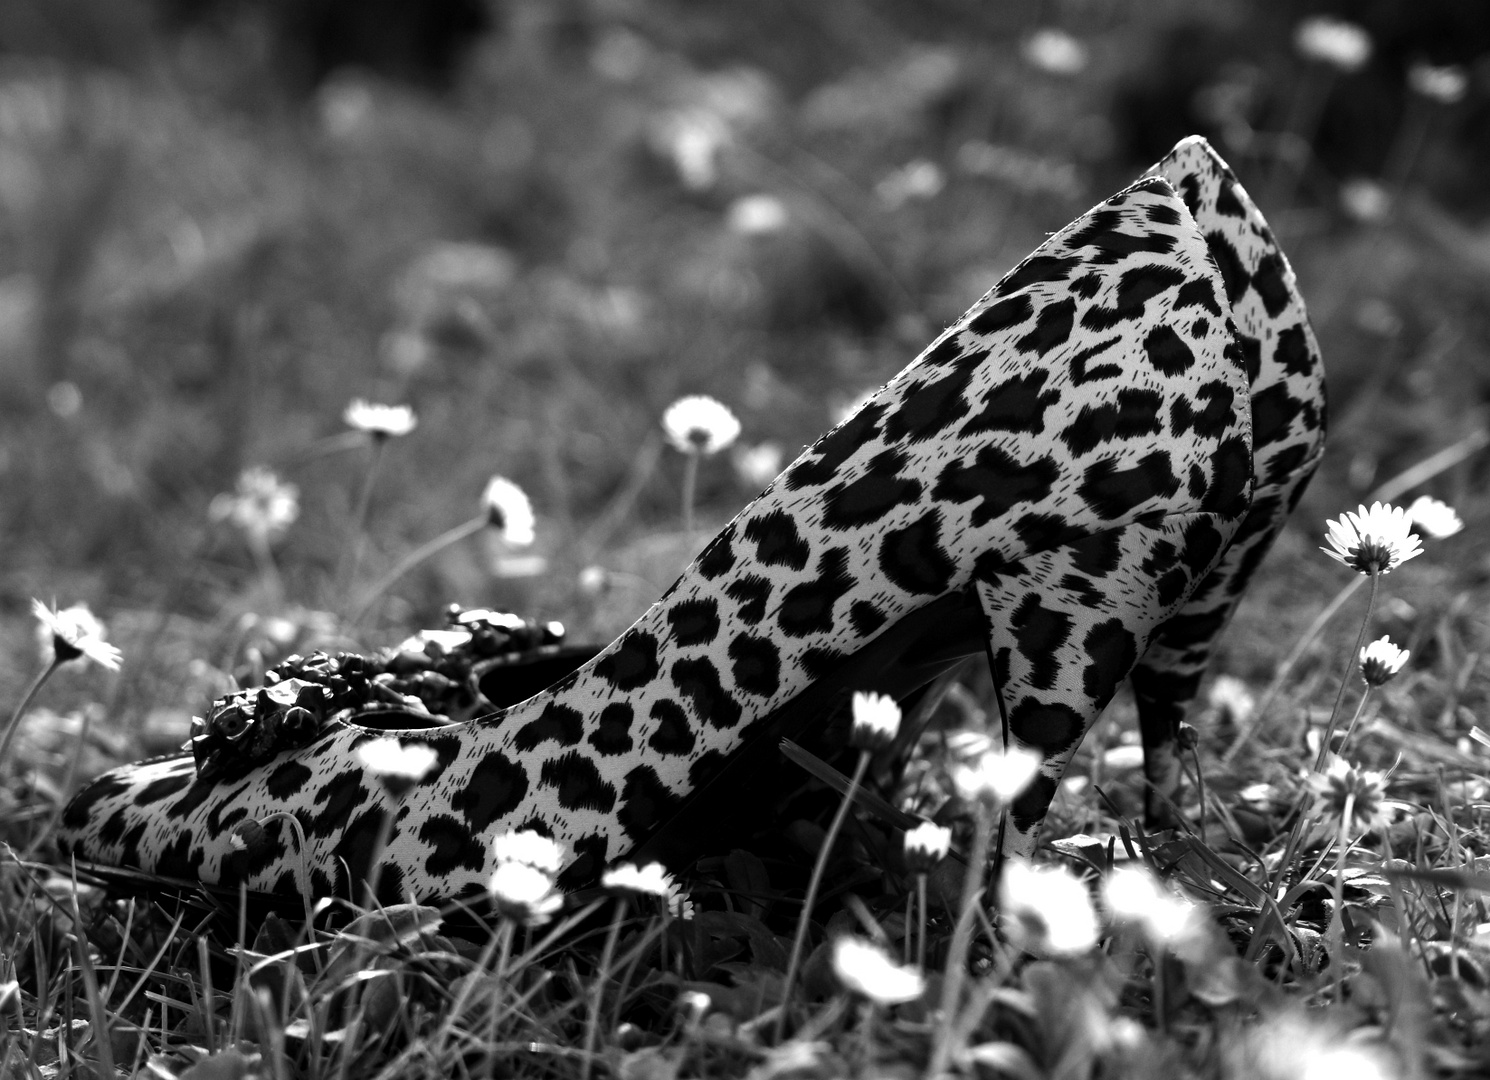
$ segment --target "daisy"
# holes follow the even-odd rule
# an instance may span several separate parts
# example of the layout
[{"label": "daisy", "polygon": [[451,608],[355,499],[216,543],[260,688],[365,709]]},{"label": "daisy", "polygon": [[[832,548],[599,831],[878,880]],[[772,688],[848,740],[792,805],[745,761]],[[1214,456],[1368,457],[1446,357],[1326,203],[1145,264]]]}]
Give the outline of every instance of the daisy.
[{"label": "daisy", "polygon": [[999,887],[999,910],[1011,941],[1033,954],[1051,956],[1082,954],[1091,949],[1098,940],[1097,920],[1086,885],[1062,866],[1036,867],[1022,859],[1011,859],[1004,867]]},{"label": "daisy", "polygon": [[881,694],[861,692],[855,692],[852,697],[853,724],[849,744],[862,750],[878,750],[889,746],[896,736],[901,720],[901,710],[893,698]]},{"label": "daisy", "polygon": [[905,832],[903,842],[904,855],[908,866],[913,872],[923,873],[935,867],[950,852],[951,830],[928,821],[924,822]]},{"label": "daisy", "polygon": [[412,409],[405,405],[395,406],[369,402],[361,398],[352,400],[344,412],[343,419],[351,427],[376,439],[386,439],[404,436],[413,431],[417,425],[417,419]]},{"label": "daisy", "polygon": [[515,546],[528,546],[535,540],[535,516],[527,495],[515,484],[502,476],[495,476],[488,482],[482,497],[488,524],[497,529],[506,542]]},{"label": "daisy", "polygon": [[39,633],[44,649],[50,645],[54,663],[59,664],[81,658],[86,658],[111,671],[119,670],[122,657],[120,650],[104,640],[104,627],[85,605],[80,604],[58,611],[32,599],[32,610],[39,623]]},{"label": "daisy", "polygon": [[391,794],[399,797],[425,778],[438,762],[438,755],[434,748],[423,742],[403,743],[396,737],[382,737],[366,740],[357,745],[355,752],[358,759],[367,770],[378,777]]},{"label": "daisy", "polygon": [[671,404],[664,413],[661,423],[669,441],[676,449],[686,454],[708,456],[728,447],[736,440],[741,431],[740,422],[728,408],[714,398],[700,395],[682,397]]},{"label": "daisy", "polygon": [[1360,650],[1361,676],[1370,687],[1379,687],[1388,682],[1399,673],[1410,655],[1408,651],[1400,648],[1390,641],[1389,637],[1383,636]]},{"label": "daisy", "polygon": [[920,997],[925,988],[925,980],[915,968],[898,966],[876,946],[865,940],[845,935],[835,941],[832,954],[834,972],[845,987],[879,1005],[890,1005],[908,1002]]},{"label": "daisy", "polygon": [[602,876],[601,883],[603,887],[639,894],[667,898],[671,882],[670,877],[661,862],[652,862],[640,867],[634,864],[623,863],[605,872]]},{"label": "daisy", "polygon": [[1011,747],[1006,750],[987,750],[972,765],[955,767],[952,772],[953,783],[964,798],[985,800],[1002,805],[1008,805],[1025,789],[1038,773],[1042,759],[1033,752],[1017,747]]},{"label": "daisy", "polygon": [[1147,870],[1124,867],[1113,871],[1104,882],[1103,893],[1109,910],[1115,919],[1139,924],[1150,937],[1158,942],[1180,938],[1192,929],[1194,906],[1166,890]]},{"label": "daisy", "polygon": [[673,917],[686,921],[690,921],[694,919],[696,911],[694,903],[685,889],[676,881],[669,879],[665,896],[665,900],[669,914]]},{"label": "daisy", "polygon": [[1329,556],[1362,574],[1369,575],[1388,573],[1421,552],[1421,540],[1410,529],[1411,523],[1406,510],[1376,501],[1369,509],[1362,504],[1356,512],[1346,512],[1340,518],[1327,522],[1327,539],[1330,546],[1320,548]]},{"label": "daisy", "polygon": [[295,485],[282,482],[273,471],[261,466],[254,466],[240,472],[234,492],[215,495],[209,506],[209,517],[216,522],[226,520],[259,543],[265,545],[283,535],[299,516],[299,490]]},{"label": "daisy", "polygon": [[1430,539],[1444,539],[1461,531],[1465,524],[1451,506],[1430,496],[1424,495],[1418,497],[1407,509],[1407,515],[1414,531]]},{"label": "daisy", "polygon": [[497,862],[520,862],[550,875],[557,874],[567,859],[568,853],[564,845],[533,830],[508,831],[492,839],[493,854]]},{"label": "daisy", "polygon": [[500,913],[513,920],[528,926],[536,926],[548,921],[562,905],[562,897],[556,890],[552,878],[537,867],[518,861],[501,861],[488,881],[488,889]]},{"label": "daisy", "polygon": [[1335,821],[1339,821],[1345,816],[1347,804],[1350,808],[1350,820],[1344,823],[1348,829],[1355,825],[1367,833],[1387,825],[1391,808],[1385,800],[1386,780],[1383,772],[1358,769],[1336,756],[1326,771],[1313,773],[1308,781],[1315,795],[1315,806],[1318,812]]}]

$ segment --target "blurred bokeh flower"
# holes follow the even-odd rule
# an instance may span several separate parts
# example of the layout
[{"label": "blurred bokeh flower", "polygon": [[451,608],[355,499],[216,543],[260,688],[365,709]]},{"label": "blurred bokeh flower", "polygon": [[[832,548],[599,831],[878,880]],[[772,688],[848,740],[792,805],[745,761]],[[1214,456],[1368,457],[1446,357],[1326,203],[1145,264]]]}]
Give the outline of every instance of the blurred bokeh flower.
[{"label": "blurred bokeh flower", "polygon": [[916,159],[889,173],[876,185],[876,194],[887,207],[893,209],[911,201],[932,199],[944,189],[946,182],[945,172],[936,163],[926,159]]},{"label": "blurred bokeh flower", "polygon": [[1163,942],[1177,939],[1195,931],[1194,918],[1194,905],[1168,891],[1145,869],[1134,867],[1120,867],[1112,872],[1103,883],[1103,894],[1109,911],[1115,919],[1139,924],[1151,939]]},{"label": "blurred bokeh flower", "polygon": [[1468,78],[1464,68],[1454,65],[1437,66],[1422,62],[1411,64],[1407,73],[1408,86],[1417,94],[1441,104],[1455,104],[1464,98],[1468,88]]},{"label": "blurred bokeh flower", "polygon": [[497,530],[506,542],[515,546],[527,546],[535,540],[535,518],[531,503],[525,493],[515,483],[501,476],[494,476],[488,483],[483,493],[482,502],[486,512],[488,524]]},{"label": "blurred bokeh flower", "polygon": [[240,473],[234,492],[216,495],[209,505],[209,517],[215,521],[228,521],[257,543],[266,545],[280,538],[297,519],[299,514],[299,491],[297,486],[281,481],[273,471],[261,466],[252,466]]},{"label": "blurred bokeh flower", "polygon": [[726,213],[726,225],[729,230],[744,236],[754,236],[767,235],[781,231],[790,222],[790,214],[784,202],[776,196],[768,194],[754,194],[740,197],[731,204]]},{"label": "blurred bokeh flower", "polygon": [[1407,509],[1407,515],[1414,530],[1430,539],[1443,539],[1458,533],[1463,529],[1464,523],[1454,509],[1442,501],[1427,495],[1421,495]]},{"label": "blurred bokeh flower", "polygon": [[763,442],[752,447],[738,446],[732,456],[732,463],[738,476],[746,486],[754,488],[765,488],[781,471],[784,455],[781,447],[773,442]]},{"label": "blurred bokeh flower", "polygon": [[539,925],[549,920],[562,905],[562,897],[556,890],[552,878],[542,870],[525,862],[507,861],[500,862],[488,881],[488,888],[499,912],[508,918],[529,926]]},{"label": "blurred bokeh flower", "polygon": [[651,862],[643,866],[627,863],[623,863],[602,873],[601,883],[604,888],[666,898],[672,883],[670,876],[660,862]]},{"label": "blurred bokeh flower", "polygon": [[1011,803],[1034,778],[1040,767],[1041,759],[1037,754],[1019,747],[1011,747],[1006,750],[989,750],[981,754],[971,765],[954,767],[951,777],[960,794],[965,798],[989,801],[1002,805]]},{"label": "blurred bokeh flower", "polygon": [[887,747],[894,739],[901,721],[901,711],[894,699],[886,695],[856,691],[852,696],[852,726],[850,736],[850,745],[863,750],[878,750]]},{"label": "blurred bokeh flower", "polygon": [[915,968],[898,966],[880,949],[868,941],[852,936],[843,936],[834,941],[832,956],[834,972],[846,988],[882,1006],[908,1002],[920,997],[925,988],[925,980]]},{"label": "blurred bokeh flower", "polygon": [[716,399],[703,395],[691,395],[676,400],[663,412],[662,425],[669,442],[678,450],[687,454],[711,455],[730,446],[742,432],[740,422],[728,408]]},{"label": "blurred bokeh flower", "polygon": [[390,736],[370,739],[358,744],[355,751],[358,761],[381,781],[386,788],[396,796],[402,796],[413,786],[425,778],[438,762],[438,754],[432,746],[421,742],[404,743],[398,738]]},{"label": "blurred bokeh flower", "polygon": [[1372,41],[1366,30],[1359,25],[1340,19],[1327,16],[1316,16],[1302,20],[1295,29],[1294,44],[1297,51],[1306,58],[1327,64],[1347,73],[1357,71],[1369,61],[1372,53]]},{"label": "blurred bokeh flower", "polygon": [[1369,178],[1357,177],[1346,181],[1340,186],[1339,197],[1342,208],[1351,219],[1368,224],[1377,224],[1386,220],[1390,214],[1392,206],[1392,196],[1382,184]]},{"label": "blurred bokeh flower", "polygon": [[1078,74],[1088,65],[1089,55],[1087,47],[1072,35],[1058,28],[1045,27],[1037,30],[1026,39],[1021,50],[1027,62],[1046,73],[1062,76],[1070,76]]},{"label": "blurred bokeh flower", "polygon": [[1014,858],[1004,864],[999,886],[999,910],[1005,930],[1012,942],[1032,954],[1046,956],[1074,955],[1086,952],[1097,943],[1098,924],[1089,893],[1084,883],[1063,866],[1037,867],[1022,859]]},{"label": "blurred bokeh flower", "polygon": [[926,821],[905,832],[903,842],[903,851],[908,868],[914,873],[923,873],[935,867],[950,852],[951,829]]},{"label": "blurred bokeh flower", "polygon": [[343,414],[344,421],[352,428],[378,438],[389,438],[400,437],[413,431],[417,425],[417,419],[412,409],[404,404],[396,406],[369,402],[359,398],[349,404]]},{"label": "blurred bokeh flower", "polygon": [[533,830],[515,830],[496,835],[492,841],[493,856],[497,862],[516,862],[531,866],[551,875],[557,874],[567,858],[568,852],[564,845]]}]

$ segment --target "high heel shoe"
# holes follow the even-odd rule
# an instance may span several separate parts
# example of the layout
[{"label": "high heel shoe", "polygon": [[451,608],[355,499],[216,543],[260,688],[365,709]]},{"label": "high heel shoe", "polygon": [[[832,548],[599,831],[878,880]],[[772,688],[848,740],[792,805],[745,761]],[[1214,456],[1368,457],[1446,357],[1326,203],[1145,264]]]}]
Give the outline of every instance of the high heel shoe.
[{"label": "high heel shoe", "polygon": [[[313,739],[239,773],[204,777],[187,756],[107,772],[77,796],[62,816],[62,845],[78,859],[288,893],[301,858],[318,893],[347,895],[366,876],[381,836],[380,899],[452,897],[480,891],[493,866],[489,837],[508,828],[535,828],[568,842],[572,856],[559,881],[571,889],[593,880],[611,859],[644,851],[677,855],[676,838],[704,826],[689,797],[733,763],[758,760],[777,734],[829,714],[853,688],[898,691],[985,647],[1036,691],[1050,683],[1077,687],[1066,739],[1044,738],[1052,717],[1020,714],[1011,727],[1059,763],[1161,626],[1216,566],[1252,506],[1253,468],[1248,379],[1221,276],[1189,211],[1165,179],[1145,178],[1054,235],[852,416],[812,446],[710,543],[661,599],[601,654],[535,697],[464,724],[396,733],[436,750],[436,766],[399,801],[358,763],[355,747],[381,732],[337,718]],[[237,824],[290,810],[306,839],[298,856],[281,819],[270,821],[250,859],[232,859]],[[1017,587],[1036,604],[1004,605]]]}]

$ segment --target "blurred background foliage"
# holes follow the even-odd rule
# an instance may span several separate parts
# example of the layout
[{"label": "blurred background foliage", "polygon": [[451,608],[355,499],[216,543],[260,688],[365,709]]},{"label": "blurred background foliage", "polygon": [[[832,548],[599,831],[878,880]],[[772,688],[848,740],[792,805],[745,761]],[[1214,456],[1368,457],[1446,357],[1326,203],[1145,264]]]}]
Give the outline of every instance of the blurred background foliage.
[{"label": "blurred background foliage", "polygon": [[[718,525],[761,487],[773,453],[790,456],[897,369],[1047,234],[1196,132],[1213,139],[1279,231],[1302,281],[1325,350],[1334,416],[1332,449],[1301,516],[1307,536],[1286,543],[1273,626],[1326,590],[1308,571],[1287,574],[1287,552],[1309,550],[1319,522],[1424,456],[1475,436],[1490,395],[1490,9],[1482,0],[8,0],[0,5],[0,689],[11,690],[31,671],[29,597],[86,600],[114,622],[114,641],[182,662],[205,651],[203,631],[234,638],[266,599],[243,540],[207,507],[250,465],[267,465],[300,489],[301,516],[276,549],[290,609],[342,608],[336,571],[352,527],[367,446],[346,434],[340,414],[351,397],[413,405],[421,421],[383,457],[363,566],[373,578],[413,547],[476,512],[482,486],[500,472],[524,485],[537,511],[541,563],[475,541],[450,550],[406,578],[369,628],[371,645],[433,621],[449,600],[568,619],[577,633],[612,634],[657,594],[705,532],[672,545],[682,460],[664,451],[657,419],[683,393],[708,393],[741,417],[740,455],[707,461],[699,478],[704,525]],[[1483,468],[1472,455],[1436,482],[1471,524],[1461,551],[1472,581],[1482,581]],[[1298,38],[1306,16],[1348,17],[1369,35],[1369,57],[1332,54]]]}]

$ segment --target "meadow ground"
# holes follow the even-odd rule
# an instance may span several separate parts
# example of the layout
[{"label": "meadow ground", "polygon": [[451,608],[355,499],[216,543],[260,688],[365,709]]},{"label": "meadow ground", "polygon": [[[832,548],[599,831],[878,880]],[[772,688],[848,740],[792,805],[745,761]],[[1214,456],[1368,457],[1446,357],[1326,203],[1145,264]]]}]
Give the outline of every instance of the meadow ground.
[{"label": "meadow ground", "polygon": [[[1485,1076],[1490,1064],[1490,955],[1483,717],[1487,695],[1486,401],[1490,235],[1479,177],[1490,77],[1484,61],[1405,74],[1408,60],[1458,60],[1398,35],[1354,67],[1347,35],[1299,46],[1291,5],[1014,5],[995,18],[976,5],[823,4],[814,12],[642,3],[514,4],[441,93],[346,70],[301,94],[282,89],[278,47],[252,7],[180,30],[83,28],[71,47],[0,56],[0,693],[7,719],[42,667],[30,599],[91,605],[124,657],[117,675],[80,659],[63,665],[35,697],[0,767],[0,1076],[624,1076],[1206,1076]],[[112,764],[174,749],[212,698],[297,651],[391,646],[456,602],[563,621],[571,641],[608,641],[660,593],[704,541],[860,394],[887,379],[1042,237],[1133,177],[1192,129],[1209,134],[1273,222],[1296,268],[1326,359],[1333,413],[1326,461],[1226,635],[1196,724],[1207,803],[1180,835],[1141,835],[1132,702],[1121,696],[1085,743],[1046,830],[1040,863],[1084,875],[1100,907],[1052,873],[988,914],[935,874],[927,912],[912,872],[885,867],[897,831],[863,810],[835,842],[786,1010],[781,1008],[805,884],[838,801],[811,783],[766,850],[721,852],[692,869],[690,918],[633,889],[575,902],[534,927],[406,907],[333,928],[197,896],[162,904],[74,881],[52,847],[52,819],[69,789]],[[1405,668],[1366,699],[1333,775],[1309,768],[1333,711],[1349,722],[1365,687],[1350,663],[1370,591],[1356,586],[1317,634],[1310,626],[1359,577],[1321,552],[1327,520],[1377,497],[1405,505],[1424,493],[1452,504],[1465,526],[1382,579],[1366,632],[1409,650]],[[980,804],[957,798],[953,772],[985,717],[986,677],[970,669],[937,709],[907,782],[968,851]],[[736,445],[699,463],[691,531],[679,510],[686,465],[658,424],[669,402],[695,392],[725,401],[744,425]],[[532,499],[537,535],[523,545],[481,528],[381,585],[420,546],[475,516],[492,475],[511,477]],[[294,486],[294,514],[264,526],[225,495],[255,466]],[[379,444],[342,421],[352,398],[410,405],[415,430]],[[926,950],[916,973],[834,947],[845,934],[877,942],[898,962]]]}]

